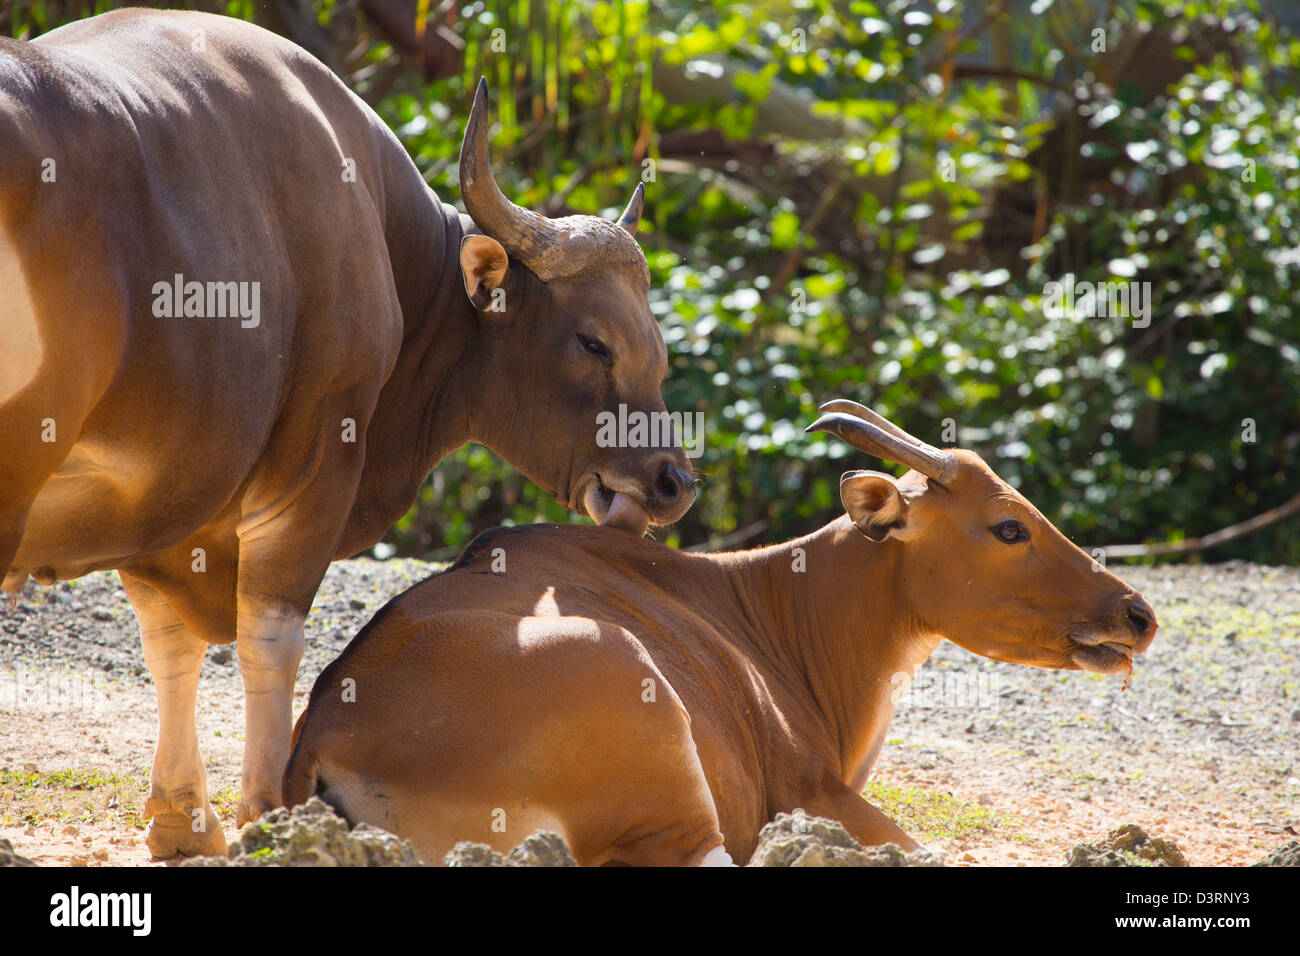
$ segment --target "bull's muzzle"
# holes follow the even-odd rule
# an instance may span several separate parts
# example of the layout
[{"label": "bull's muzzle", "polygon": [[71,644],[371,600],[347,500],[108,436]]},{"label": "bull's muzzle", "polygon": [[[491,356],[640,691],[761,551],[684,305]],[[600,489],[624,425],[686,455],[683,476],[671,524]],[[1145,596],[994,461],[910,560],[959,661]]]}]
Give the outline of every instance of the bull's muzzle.
[{"label": "bull's muzzle", "polygon": [[681,454],[666,453],[651,462],[647,470],[652,477],[647,482],[644,478],[628,480],[609,472],[594,475],[582,494],[584,509],[591,518],[601,525],[643,534],[651,524],[663,526],[679,520],[693,503],[696,494],[693,476],[679,464]]}]

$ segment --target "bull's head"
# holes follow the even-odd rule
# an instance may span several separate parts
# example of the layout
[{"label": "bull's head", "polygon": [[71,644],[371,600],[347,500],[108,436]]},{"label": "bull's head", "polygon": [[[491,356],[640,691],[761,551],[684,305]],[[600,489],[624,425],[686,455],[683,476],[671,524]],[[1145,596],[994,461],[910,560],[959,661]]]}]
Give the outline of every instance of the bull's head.
[{"label": "bull's head", "polygon": [[841,477],[841,500],[853,524],[867,538],[899,549],[898,585],[926,631],[947,637],[970,651],[999,660],[1050,668],[1083,669],[1107,674],[1131,670],[1133,657],[1150,647],[1157,627],[1154,613],[1141,595],[1106,570],[1070,541],[1019,493],[997,477],[978,455],[966,450],[939,450],[917,439],[865,407],[849,401],[835,401],[821,407],[825,414],[807,430],[831,432],[855,448],[911,468],[901,479],[870,471],[850,471]]},{"label": "bull's head", "polygon": [[[642,533],[649,524],[668,524],[682,517],[696,493],[688,460],[668,424],[660,388],[667,371],[667,350],[648,303],[649,273],[635,235],[645,192],[640,184],[617,222],[581,215],[551,220],[513,204],[501,193],[492,174],[488,152],[486,83],[480,80],[461,151],[459,177],[464,204],[481,234],[464,237],[459,256],[466,292],[477,311],[494,380],[505,389],[492,413],[499,417],[485,442],[565,505],[598,521]],[[611,441],[602,413],[628,421],[654,422],[655,428],[623,429],[622,440]]]}]

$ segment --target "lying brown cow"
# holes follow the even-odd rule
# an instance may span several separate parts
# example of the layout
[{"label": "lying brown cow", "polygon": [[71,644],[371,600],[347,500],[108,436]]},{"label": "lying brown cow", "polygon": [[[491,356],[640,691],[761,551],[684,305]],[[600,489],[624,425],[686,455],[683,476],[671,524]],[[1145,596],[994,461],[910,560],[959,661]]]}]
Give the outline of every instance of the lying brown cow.
[{"label": "lying brown cow", "polygon": [[560,831],[582,864],[700,864],[748,858],[763,824],[794,807],[837,819],[862,843],[917,844],[859,795],[892,718],[893,674],[914,672],[944,636],[984,657],[1042,667],[1120,672],[1151,644],[1157,623],[1142,597],[1091,560],[970,451],[932,449],[854,402],[838,402],[810,429],[831,431],[861,450],[911,467],[901,479],[862,470],[843,475],[840,492],[847,515],[805,538],[748,552],[696,555],[600,528],[538,526],[486,533],[446,572],[408,590],[376,615],[315,684],[286,773],[285,796],[291,806],[317,793],[353,822],[366,821],[409,838],[426,860],[437,860],[460,839],[507,848],[538,827]]},{"label": "lying brown cow", "polygon": [[494,449],[568,507],[639,530],[678,519],[695,496],[685,456],[678,447],[602,448],[597,417],[622,408],[660,416],[667,352],[649,307],[647,266],[634,235],[643,202],[640,187],[618,222],[581,215],[552,221],[510,204],[494,183],[488,160],[486,89],[480,84],[461,153],[460,182],[468,217],[438,200],[391,131],[333,73],[287,40],[247,23],[206,14],[125,10],[64,26],[28,43],[0,38],[0,580],[12,595],[31,577],[44,583],[117,568],[139,618],[146,663],[157,685],[160,729],[147,812],[153,854],[219,852],[225,841],[209,802],[194,720],[197,681],[208,644],[236,641],[246,695],[246,737],[239,823],[279,804],[305,617],[329,562],[375,544],[409,507],[426,475],[444,456],[472,440]]}]

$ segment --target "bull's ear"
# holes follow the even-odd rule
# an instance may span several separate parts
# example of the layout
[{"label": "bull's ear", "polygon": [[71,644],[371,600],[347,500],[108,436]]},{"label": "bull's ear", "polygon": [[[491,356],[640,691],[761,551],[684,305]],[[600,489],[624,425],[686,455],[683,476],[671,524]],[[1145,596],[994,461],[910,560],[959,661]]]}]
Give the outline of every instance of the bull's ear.
[{"label": "bull's ear", "polygon": [[853,471],[843,474],[840,481],[840,496],[847,513],[858,530],[872,541],[882,541],[904,528],[908,521],[909,503],[893,477],[880,473],[868,471]]},{"label": "bull's ear", "polygon": [[460,262],[465,290],[470,300],[481,313],[497,313],[503,316],[507,312],[505,286],[508,269],[508,256],[503,246],[494,239],[484,235],[471,235],[463,238],[460,247]]}]

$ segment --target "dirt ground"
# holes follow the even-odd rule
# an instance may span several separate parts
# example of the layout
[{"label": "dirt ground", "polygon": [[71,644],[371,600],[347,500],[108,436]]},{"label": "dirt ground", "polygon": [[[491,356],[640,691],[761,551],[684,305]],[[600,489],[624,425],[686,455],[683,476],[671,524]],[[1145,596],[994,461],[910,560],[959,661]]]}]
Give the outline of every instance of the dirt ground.
[{"label": "dirt ground", "polygon": [[[1127,691],[1119,677],[1035,670],[983,660],[945,642],[904,696],[866,795],[919,840],[955,865],[1062,865],[1076,843],[1097,841],[1120,824],[1132,823],[1177,843],[1193,866],[1253,864],[1300,832],[1300,570],[1233,564],[1117,569],[1152,603],[1162,624],[1155,645],[1138,663]],[[30,587],[15,609],[0,608],[0,837],[11,839],[16,851],[44,865],[166,865],[149,859],[140,819],[156,735],[155,697],[141,658],[134,618],[115,574],[99,574],[50,588]],[[334,565],[308,620],[308,648],[298,680],[297,709],[301,709],[316,675],[384,601],[434,570],[421,562],[357,560]],[[213,647],[201,679],[197,724],[215,804],[232,839],[243,738],[242,690],[232,647]]]}]

